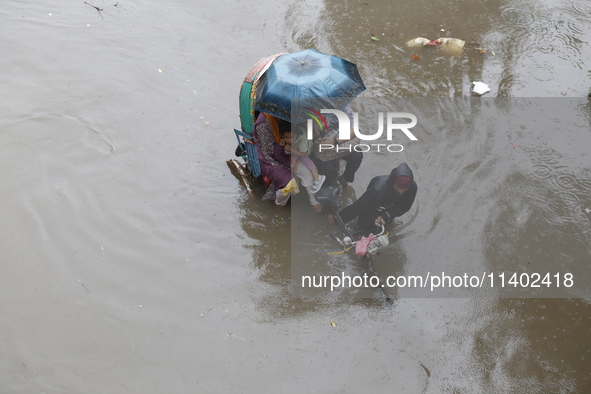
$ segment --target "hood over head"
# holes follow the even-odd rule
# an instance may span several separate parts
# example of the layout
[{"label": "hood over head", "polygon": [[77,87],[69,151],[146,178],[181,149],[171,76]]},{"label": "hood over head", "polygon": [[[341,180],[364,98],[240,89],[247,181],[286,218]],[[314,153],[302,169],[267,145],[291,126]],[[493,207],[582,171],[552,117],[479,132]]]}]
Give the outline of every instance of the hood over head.
[{"label": "hood over head", "polygon": [[411,182],[410,181],[410,185],[414,179],[412,171],[407,164],[408,163],[402,162],[399,166],[392,170],[392,171],[388,179],[388,187],[391,189],[394,184],[395,183],[397,178],[401,177],[401,176],[410,178]]}]

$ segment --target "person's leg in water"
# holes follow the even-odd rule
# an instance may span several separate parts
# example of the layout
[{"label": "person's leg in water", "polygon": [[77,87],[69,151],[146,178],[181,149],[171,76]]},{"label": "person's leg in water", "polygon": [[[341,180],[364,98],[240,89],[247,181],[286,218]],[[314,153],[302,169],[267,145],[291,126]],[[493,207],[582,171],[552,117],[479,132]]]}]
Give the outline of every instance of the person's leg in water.
[{"label": "person's leg in water", "polygon": [[359,168],[363,159],[363,153],[355,151],[350,154],[340,159],[346,160],[346,165],[345,170],[342,176],[345,181],[350,183],[354,182],[355,174]]},{"label": "person's leg in water", "polygon": [[274,167],[270,169],[267,169],[266,176],[271,179],[275,188],[275,201],[276,205],[282,206],[286,205],[291,195],[299,193],[299,189],[296,181],[293,179],[289,170],[282,167]]},{"label": "person's leg in water", "polygon": [[292,173],[294,177],[298,177],[301,181],[301,185],[306,189],[309,199],[311,205],[316,212],[321,212],[324,206],[318,202],[315,197],[316,191],[312,191],[313,177],[310,171],[305,165],[294,166]]}]

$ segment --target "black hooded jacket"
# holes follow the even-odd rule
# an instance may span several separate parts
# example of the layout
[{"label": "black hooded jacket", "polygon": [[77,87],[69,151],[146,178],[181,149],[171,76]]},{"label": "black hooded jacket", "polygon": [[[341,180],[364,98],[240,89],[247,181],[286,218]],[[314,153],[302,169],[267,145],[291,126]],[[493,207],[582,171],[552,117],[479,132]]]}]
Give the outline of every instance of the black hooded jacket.
[{"label": "black hooded jacket", "polygon": [[[385,219],[386,223],[390,223],[394,218],[400,216],[409,211],[415,199],[417,191],[417,185],[415,181],[411,170],[406,163],[402,163],[392,171],[390,175],[380,176],[374,177],[370,182],[365,192],[357,201],[341,210],[339,214],[345,224],[357,217],[357,224],[364,233],[368,233],[375,230],[375,220],[379,215]],[[395,180],[400,176],[406,176],[413,179],[411,186],[403,195],[397,195],[393,187]]]}]

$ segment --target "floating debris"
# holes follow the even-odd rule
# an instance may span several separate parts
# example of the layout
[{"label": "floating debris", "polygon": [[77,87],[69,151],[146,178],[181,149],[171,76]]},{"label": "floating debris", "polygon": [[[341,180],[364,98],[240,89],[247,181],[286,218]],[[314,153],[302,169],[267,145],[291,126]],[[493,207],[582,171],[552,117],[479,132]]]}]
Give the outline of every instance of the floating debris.
[{"label": "floating debris", "polygon": [[442,50],[452,55],[457,55],[461,54],[463,50],[465,45],[465,41],[457,38],[446,38],[442,37],[437,40],[440,44]]},{"label": "floating debris", "polygon": [[411,40],[406,43],[407,46],[410,47],[422,47],[428,44],[430,41],[429,39],[421,37],[417,37],[417,38]]},{"label": "floating debris", "polygon": [[421,363],[419,363],[421,367],[422,367],[426,374],[429,379],[431,377],[431,373],[429,369],[424,365]]},{"label": "floating debris", "polygon": [[457,55],[461,54],[465,45],[465,41],[457,38],[452,38],[442,37],[435,40],[430,40],[426,38],[422,37],[417,37],[407,42],[406,45],[413,48],[428,46],[437,46],[449,54],[453,55]]},{"label": "floating debris", "polygon": [[84,288],[84,290],[85,288],[87,292],[89,292],[88,288],[79,280],[78,281]]},{"label": "floating debris", "polygon": [[477,94],[482,95],[487,93],[491,91],[490,87],[486,84],[482,82],[473,82],[474,86],[473,87],[473,92]]},{"label": "floating debris", "polygon": [[95,6],[85,1],[84,3],[96,9],[99,14],[100,15],[102,19],[104,19],[103,14],[102,16],[101,11],[103,11],[103,9]]}]

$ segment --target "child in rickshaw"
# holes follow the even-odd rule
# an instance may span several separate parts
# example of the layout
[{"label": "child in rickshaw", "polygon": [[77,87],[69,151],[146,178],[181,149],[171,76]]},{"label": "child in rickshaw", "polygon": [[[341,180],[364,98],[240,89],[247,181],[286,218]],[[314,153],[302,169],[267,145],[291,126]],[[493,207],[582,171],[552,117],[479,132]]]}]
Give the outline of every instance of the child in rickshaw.
[{"label": "child in rickshaw", "polygon": [[309,154],[313,145],[313,141],[307,139],[303,133],[294,132],[296,138],[293,138],[292,133],[289,129],[281,131],[281,136],[280,145],[283,146],[287,154],[291,154],[291,166],[292,170],[297,169],[300,162],[311,172],[314,180],[310,188],[313,193],[316,193],[322,186],[326,178],[324,175],[319,175],[319,173],[316,166],[309,156]]}]

